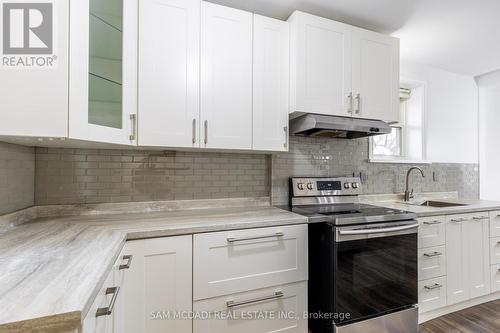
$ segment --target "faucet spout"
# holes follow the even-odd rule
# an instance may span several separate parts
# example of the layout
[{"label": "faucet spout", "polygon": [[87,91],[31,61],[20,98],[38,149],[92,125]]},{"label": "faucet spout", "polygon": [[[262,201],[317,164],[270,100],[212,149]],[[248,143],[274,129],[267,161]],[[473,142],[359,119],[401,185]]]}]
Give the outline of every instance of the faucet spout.
[{"label": "faucet spout", "polygon": [[424,179],[425,177],[424,171],[421,168],[417,167],[411,167],[408,171],[406,177],[405,196],[404,200],[407,201],[409,201],[412,197],[413,199],[413,190],[409,191],[409,177],[411,173],[413,170],[417,170],[420,171],[421,174]]}]

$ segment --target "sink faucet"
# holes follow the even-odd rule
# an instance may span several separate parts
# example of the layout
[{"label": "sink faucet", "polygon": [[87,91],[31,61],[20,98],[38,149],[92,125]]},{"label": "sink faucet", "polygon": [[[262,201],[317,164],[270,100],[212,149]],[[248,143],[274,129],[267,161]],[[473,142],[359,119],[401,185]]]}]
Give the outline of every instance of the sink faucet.
[{"label": "sink faucet", "polygon": [[423,178],[425,178],[425,175],[422,169],[418,167],[411,167],[408,171],[406,176],[406,180],[405,195],[404,201],[409,201],[412,197],[413,199],[413,188],[410,193],[409,189],[409,177],[412,171],[415,170],[419,170]]}]

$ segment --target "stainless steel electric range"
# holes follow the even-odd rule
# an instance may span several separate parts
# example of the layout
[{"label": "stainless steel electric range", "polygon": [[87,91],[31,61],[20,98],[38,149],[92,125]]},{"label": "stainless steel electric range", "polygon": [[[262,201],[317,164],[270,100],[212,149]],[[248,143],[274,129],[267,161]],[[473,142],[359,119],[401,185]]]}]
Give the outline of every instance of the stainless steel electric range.
[{"label": "stainless steel electric range", "polygon": [[314,333],[336,332],[341,333],[367,332],[374,333],[418,333],[417,256],[417,234],[418,224],[414,213],[358,203],[361,192],[361,183],[359,178],[344,177],[336,178],[290,178],[290,210],[309,217],[310,221],[309,228],[309,329]]}]

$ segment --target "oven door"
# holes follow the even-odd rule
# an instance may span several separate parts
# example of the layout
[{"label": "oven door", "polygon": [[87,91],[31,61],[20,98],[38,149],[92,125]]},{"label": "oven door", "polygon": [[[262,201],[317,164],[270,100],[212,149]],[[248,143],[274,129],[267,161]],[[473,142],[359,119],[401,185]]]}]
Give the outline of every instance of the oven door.
[{"label": "oven door", "polygon": [[417,232],[418,224],[415,220],[335,228],[334,269],[334,313],[339,314],[333,322],[337,325],[347,324],[401,310],[415,305],[418,301],[417,256]]}]

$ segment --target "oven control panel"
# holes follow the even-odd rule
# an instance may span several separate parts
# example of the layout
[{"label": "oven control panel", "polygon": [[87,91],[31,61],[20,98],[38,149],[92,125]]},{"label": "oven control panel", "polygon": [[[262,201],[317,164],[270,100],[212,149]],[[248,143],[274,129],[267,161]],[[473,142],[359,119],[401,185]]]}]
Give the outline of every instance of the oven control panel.
[{"label": "oven control panel", "polygon": [[361,188],[361,181],[359,177],[342,177],[334,178],[312,177],[305,178],[299,177],[290,179],[290,189],[292,192],[294,197],[309,196],[317,196],[358,195],[362,193]]}]

